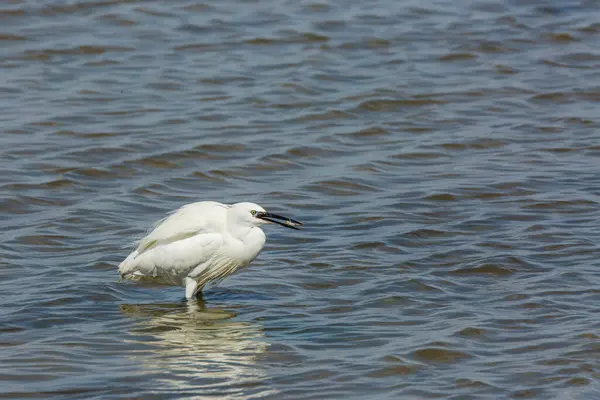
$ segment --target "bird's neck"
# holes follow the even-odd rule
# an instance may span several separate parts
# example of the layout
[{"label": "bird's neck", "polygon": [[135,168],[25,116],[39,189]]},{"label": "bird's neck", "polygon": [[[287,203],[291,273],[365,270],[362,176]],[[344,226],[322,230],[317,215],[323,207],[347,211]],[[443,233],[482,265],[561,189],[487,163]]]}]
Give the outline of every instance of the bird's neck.
[{"label": "bird's neck", "polygon": [[264,246],[266,240],[266,236],[260,227],[251,226],[243,227],[237,226],[233,229],[229,229],[229,233],[236,239],[243,243],[245,250],[244,258],[248,258],[248,262],[255,258]]},{"label": "bird's neck", "polygon": [[227,227],[228,232],[233,236],[246,244],[250,244],[248,242],[253,240],[253,237],[256,236],[264,235],[261,229],[255,226],[247,225],[242,225],[234,223],[229,223]]},{"label": "bird's neck", "polygon": [[237,226],[229,229],[230,234],[247,245],[251,244],[254,241],[258,239],[260,241],[261,236],[265,236],[263,232],[260,228],[253,226]]},{"label": "bird's neck", "polygon": [[253,226],[243,226],[237,225],[231,224],[233,225],[230,225],[228,229],[227,229],[231,235],[237,239],[241,240],[243,242],[245,237],[249,235],[252,230]]},{"label": "bird's neck", "polygon": [[249,234],[253,227],[252,226],[239,224],[234,221],[229,221],[228,219],[227,223],[226,228],[229,233],[236,238],[243,241],[243,238]]}]

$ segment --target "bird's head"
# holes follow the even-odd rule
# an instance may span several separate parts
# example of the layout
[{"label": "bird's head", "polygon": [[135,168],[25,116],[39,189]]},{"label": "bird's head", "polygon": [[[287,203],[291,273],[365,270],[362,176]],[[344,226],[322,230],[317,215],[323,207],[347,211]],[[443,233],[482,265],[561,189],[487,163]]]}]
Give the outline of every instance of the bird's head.
[{"label": "bird's head", "polygon": [[303,225],[301,222],[285,217],[267,212],[264,208],[256,204],[247,202],[233,204],[230,209],[230,212],[235,220],[239,223],[251,226],[258,226],[267,223],[275,223],[293,229],[300,229],[297,227]]}]

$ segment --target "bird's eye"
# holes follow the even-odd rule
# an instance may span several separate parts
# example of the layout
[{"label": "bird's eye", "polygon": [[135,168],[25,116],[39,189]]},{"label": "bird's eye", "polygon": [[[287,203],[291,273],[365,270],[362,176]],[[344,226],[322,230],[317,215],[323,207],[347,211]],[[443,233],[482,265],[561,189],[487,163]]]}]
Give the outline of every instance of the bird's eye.
[{"label": "bird's eye", "polygon": [[255,216],[257,213],[257,211],[256,210],[252,210],[251,213],[251,215]]}]

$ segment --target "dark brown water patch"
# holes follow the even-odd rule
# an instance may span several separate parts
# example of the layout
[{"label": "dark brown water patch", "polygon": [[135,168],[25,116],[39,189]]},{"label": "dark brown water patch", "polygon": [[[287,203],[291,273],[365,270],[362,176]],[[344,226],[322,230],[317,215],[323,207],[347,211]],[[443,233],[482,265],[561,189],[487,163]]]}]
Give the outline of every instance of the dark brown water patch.
[{"label": "dark brown water patch", "polygon": [[221,95],[217,96],[210,96],[199,98],[198,101],[205,102],[214,102],[232,99],[233,97],[234,96],[224,95]]},{"label": "dark brown water patch", "polygon": [[537,361],[537,364],[549,366],[564,366],[573,364],[578,362],[578,361],[574,359],[564,358],[559,358],[557,359],[546,359]]},{"label": "dark brown water patch", "polygon": [[6,33],[4,34],[0,33],[0,41],[22,41],[27,40],[27,37],[19,35],[7,34]]},{"label": "dark brown water patch", "polygon": [[469,50],[484,53],[492,54],[511,53],[515,53],[521,51],[516,47],[509,47],[506,42],[501,42],[495,41],[485,40],[474,44],[474,45],[465,46]]},{"label": "dark brown water patch", "polygon": [[301,5],[312,12],[323,13],[325,13],[331,10],[331,6],[329,4],[322,2],[312,2]]},{"label": "dark brown water patch", "polygon": [[450,232],[446,231],[442,231],[433,229],[422,228],[403,234],[407,237],[428,238],[433,238],[449,236],[453,236],[455,233]]},{"label": "dark brown water patch", "polygon": [[337,150],[334,148],[319,146],[301,146],[299,147],[294,147],[287,150],[285,154],[287,156],[292,156],[292,158],[305,158],[309,159],[314,158],[329,158],[344,154],[348,152]]},{"label": "dark brown water patch", "polygon": [[245,151],[247,149],[246,145],[241,144],[237,143],[213,143],[211,144],[205,144],[195,147],[195,149],[213,153],[214,152],[222,153],[241,152]]},{"label": "dark brown water patch", "polygon": [[356,165],[352,166],[352,169],[356,171],[370,173],[380,173],[385,172],[385,170],[375,165],[371,164],[359,164],[361,165]]},{"label": "dark brown water patch", "polygon": [[500,277],[512,275],[516,272],[512,269],[499,264],[493,264],[487,263],[476,267],[466,268],[461,268],[450,271],[449,274],[454,275],[487,275]]},{"label": "dark brown water patch", "polygon": [[396,159],[417,160],[428,160],[449,157],[445,154],[436,152],[408,152],[393,155],[390,157]]},{"label": "dark brown water patch", "polygon": [[15,199],[9,199],[4,204],[0,202],[0,210],[6,205],[11,205],[17,209],[4,208],[5,211],[20,213],[21,212],[25,213],[34,211],[36,209],[30,206],[53,207],[65,207],[73,204],[76,200],[67,198],[57,199],[52,199],[39,196],[20,195]]},{"label": "dark brown water patch", "polygon": [[147,87],[161,91],[178,91],[183,90],[186,86],[177,82],[167,81],[162,80],[164,81],[158,82],[154,82],[148,83]]},{"label": "dark brown water patch", "polygon": [[5,8],[7,9],[0,9],[0,17],[3,18],[9,18],[13,17],[24,16],[26,13],[24,9],[20,8],[15,8],[11,9]]},{"label": "dark brown water patch", "polygon": [[382,251],[388,253],[402,253],[402,250],[392,246],[390,246],[382,242],[362,242],[354,245],[351,249],[360,250],[373,250]]},{"label": "dark brown water patch", "polygon": [[310,263],[309,266],[315,268],[322,269],[331,267],[331,264],[327,263],[317,262],[312,262],[314,263]]},{"label": "dark brown water patch", "polygon": [[146,167],[161,169],[173,169],[178,167],[177,164],[167,160],[153,157],[146,158],[140,159],[130,162],[134,165],[138,165]]},{"label": "dark brown water patch", "polygon": [[62,136],[70,136],[83,138],[90,139],[101,139],[108,138],[116,136],[119,136],[123,133],[119,132],[77,132],[70,130],[57,130],[54,134]]},{"label": "dark brown water patch", "polygon": [[510,75],[519,73],[520,72],[516,69],[512,67],[505,65],[496,65],[495,68],[495,72],[499,74],[503,74]]},{"label": "dark brown water patch", "polygon": [[4,185],[3,188],[9,190],[34,190],[38,189],[57,190],[65,189],[74,185],[74,182],[68,179],[58,179],[50,181],[41,183],[32,184],[18,183]]},{"label": "dark brown water patch", "polygon": [[130,154],[131,151],[129,149],[121,147],[116,147],[119,144],[115,144],[115,147],[95,146],[95,147],[90,146],[79,150],[72,151],[67,154],[67,158],[74,159],[84,159],[89,162],[102,160],[103,162],[105,156],[108,154],[114,155],[119,154],[121,155],[126,154]]},{"label": "dark brown water patch", "polygon": [[257,104],[257,107],[264,108],[268,108],[285,109],[283,110],[292,109],[305,109],[310,108],[314,106],[314,104],[310,102],[302,102],[286,103],[282,103],[270,104],[261,99],[256,99],[252,100]]},{"label": "dark brown water patch", "polygon": [[344,179],[339,179],[335,180],[320,181],[309,185],[306,188],[331,195],[348,196],[358,195],[362,192],[376,192],[380,190],[375,187]]},{"label": "dark brown water patch", "polygon": [[99,61],[93,61],[87,62],[83,64],[84,66],[95,67],[101,67],[115,65],[121,64],[118,61],[114,60],[101,60]]},{"label": "dark brown water patch", "polygon": [[544,148],[539,150],[541,151],[553,153],[568,153],[580,150],[580,149],[575,148],[555,147],[553,148]]},{"label": "dark brown water patch", "polygon": [[246,40],[245,43],[252,45],[266,45],[283,44],[322,43],[330,40],[328,36],[307,32],[299,32],[292,30],[285,30],[277,33],[283,36],[282,37],[270,38],[262,37],[258,37]]},{"label": "dark brown water patch", "polygon": [[469,327],[461,330],[457,332],[457,335],[467,337],[471,337],[476,338],[480,337],[485,336],[487,332],[486,330],[482,328]]},{"label": "dark brown water patch", "polygon": [[30,50],[26,50],[24,53],[27,57],[35,59],[46,59],[52,56],[59,55],[98,55],[107,52],[130,52],[135,50],[134,48],[113,46],[94,46],[88,45],[86,46],[80,46],[71,48],[61,49]]},{"label": "dark brown water patch", "polygon": [[512,196],[514,195],[508,193],[494,192],[486,192],[482,193],[473,193],[462,197],[469,198],[485,200],[492,200],[503,197],[508,196]]},{"label": "dark brown water patch", "polygon": [[422,99],[391,100],[372,100],[363,102],[357,107],[360,109],[369,111],[388,112],[395,111],[403,108],[416,107],[420,107],[432,105],[437,105],[444,104],[447,102],[433,99]]},{"label": "dark brown water patch", "polygon": [[426,196],[422,199],[432,201],[442,201],[446,202],[453,201],[458,201],[457,197],[449,193],[441,193],[437,194],[434,194]]},{"label": "dark brown water patch", "polygon": [[570,386],[583,386],[591,384],[593,382],[589,379],[584,377],[572,377],[565,382],[565,385]]},{"label": "dark brown water patch", "polygon": [[367,38],[365,44],[366,48],[376,49],[379,48],[387,48],[391,46],[392,42],[388,40],[382,38],[374,37],[370,37],[372,38]]},{"label": "dark brown water patch", "polygon": [[66,17],[70,14],[74,14],[86,11],[96,10],[99,11],[104,8],[121,4],[129,4],[136,3],[138,0],[96,0],[98,1],[81,2],[77,2],[70,4],[69,3],[60,5],[56,4],[47,4],[39,8],[38,12],[42,15],[48,17]]},{"label": "dark brown water patch", "polygon": [[43,246],[64,246],[64,241],[69,239],[69,236],[57,235],[28,235],[15,238],[19,241],[23,243],[28,245]]},{"label": "dark brown water patch", "polygon": [[561,103],[566,103],[572,101],[572,94],[568,93],[560,92],[552,92],[548,93],[539,94],[534,96],[529,99],[534,102],[540,102]]},{"label": "dark brown water patch", "polygon": [[538,397],[539,394],[537,390],[533,389],[523,389],[512,392],[511,398],[521,399],[525,399],[534,398]]},{"label": "dark brown water patch", "polygon": [[429,363],[438,364],[450,364],[459,362],[467,359],[472,357],[467,353],[440,348],[430,347],[432,348],[426,348],[420,349],[414,352],[413,356],[421,361]]},{"label": "dark brown water patch", "polygon": [[257,164],[251,164],[247,166],[237,166],[229,168],[224,168],[214,169],[207,171],[211,174],[215,174],[222,177],[227,177],[244,181],[246,180],[255,179],[257,172],[261,169],[257,168]]},{"label": "dark brown water patch", "polygon": [[61,126],[64,124],[63,123],[55,121],[49,120],[45,120],[47,121],[42,121],[32,122],[28,125],[36,126],[47,127]]},{"label": "dark brown water patch", "polygon": [[563,133],[566,131],[562,128],[557,126],[548,126],[541,125],[534,127],[535,131],[546,134],[551,133]]},{"label": "dark brown water patch", "polygon": [[368,38],[363,38],[359,41],[345,42],[338,46],[337,48],[343,50],[349,50],[372,49],[389,48],[392,44],[392,42],[388,40],[382,38],[374,37],[366,37]]},{"label": "dark brown water patch", "polygon": [[557,117],[553,119],[553,122],[562,122],[566,124],[578,125],[583,126],[588,126],[593,125],[596,123],[591,119],[584,118],[578,117]]},{"label": "dark brown water patch", "polygon": [[156,108],[136,108],[136,109],[108,111],[102,111],[97,113],[98,115],[111,116],[130,116],[143,115],[147,113],[158,113],[164,111]]},{"label": "dark brown water patch", "polygon": [[266,45],[276,43],[276,40],[266,38],[258,37],[260,38],[256,38],[250,39],[245,41],[245,43],[252,45]]},{"label": "dark brown water patch", "polygon": [[476,56],[478,55],[471,53],[464,53],[458,52],[456,53],[450,53],[439,58],[440,61],[445,62],[461,61],[466,60],[470,60],[478,57]]},{"label": "dark brown water patch", "polygon": [[194,3],[189,5],[185,5],[181,7],[182,10],[187,12],[202,13],[207,13],[216,9],[213,5],[205,3]]},{"label": "dark brown water patch", "polygon": [[390,133],[386,130],[380,127],[370,127],[368,128],[362,129],[358,131],[346,134],[346,135],[354,137],[362,138],[366,138],[378,136],[382,136]]},{"label": "dark brown water patch", "polygon": [[576,91],[578,100],[583,100],[596,103],[596,102],[600,102],[600,90],[596,89],[589,89],[591,90]]},{"label": "dark brown water patch", "polygon": [[479,389],[492,387],[492,386],[484,382],[476,380],[466,379],[457,379],[455,382],[455,386],[459,388],[466,388]]},{"label": "dark brown water patch", "polygon": [[324,42],[331,40],[327,35],[321,35],[310,32],[299,32],[291,30],[292,31],[285,31],[283,32],[291,37],[286,40],[290,43],[303,43]]},{"label": "dark brown water patch", "polygon": [[577,38],[570,34],[565,32],[561,33],[559,32],[556,32],[549,34],[545,37],[551,42],[553,42],[561,44],[563,43],[567,43],[579,41]]}]

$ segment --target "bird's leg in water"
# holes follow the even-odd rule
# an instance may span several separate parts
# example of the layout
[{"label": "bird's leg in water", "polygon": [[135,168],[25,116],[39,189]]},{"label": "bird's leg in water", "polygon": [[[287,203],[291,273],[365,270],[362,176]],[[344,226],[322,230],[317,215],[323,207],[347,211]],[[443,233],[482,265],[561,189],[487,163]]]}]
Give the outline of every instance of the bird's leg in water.
[{"label": "bird's leg in water", "polygon": [[196,280],[193,279],[187,276],[184,280],[185,289],[186,293],[186,299],[190,300],[191,299],[193,298],[196,293],[197,287],[198,286]]}]

